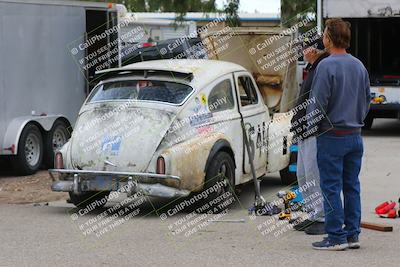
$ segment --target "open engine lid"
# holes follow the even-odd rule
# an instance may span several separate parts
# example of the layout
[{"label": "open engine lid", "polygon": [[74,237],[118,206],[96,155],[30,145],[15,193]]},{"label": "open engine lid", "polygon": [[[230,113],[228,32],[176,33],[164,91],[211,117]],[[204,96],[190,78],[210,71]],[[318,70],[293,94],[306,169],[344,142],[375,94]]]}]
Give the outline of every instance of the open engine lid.
[{"label": "open engine lid", "polygon": [[298,85],[296,79],[297,57],[289,53],[294,47],[294,37],[295,33],[287,29],[276,27],[241,27],[239,28],[226,28],[209,30],[200,34],[201,37],[211,59],[222,60],[235,63],[240,65],[247,69],[253,76],[264,99],[265,104],[267,105],[271,113],[280,112],[285,112],[295,105],[295,101],[298,93]]}]

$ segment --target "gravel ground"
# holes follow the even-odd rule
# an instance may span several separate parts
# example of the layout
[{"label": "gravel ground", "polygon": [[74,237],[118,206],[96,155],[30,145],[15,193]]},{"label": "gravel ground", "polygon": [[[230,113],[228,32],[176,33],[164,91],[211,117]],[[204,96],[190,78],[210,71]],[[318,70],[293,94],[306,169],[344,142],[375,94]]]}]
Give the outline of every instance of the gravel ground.
[{"label": "gravel ground", "polygon": [[34,175],[28,176],[13,176],[13,172],[9,171],[4,171],[0,172],[0,204],[16,204],[37,203],[61,200],[66,198],[67,200],[68,194],[64,193],[55,193],[50,190],[51,182],[48,172],[43,170],[38,172]]}]

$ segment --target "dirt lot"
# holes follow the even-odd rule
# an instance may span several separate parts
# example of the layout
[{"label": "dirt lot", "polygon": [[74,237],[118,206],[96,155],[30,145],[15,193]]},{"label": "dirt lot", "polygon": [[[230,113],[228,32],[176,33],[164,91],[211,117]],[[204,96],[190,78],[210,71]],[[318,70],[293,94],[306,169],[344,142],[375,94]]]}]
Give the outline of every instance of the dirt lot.
[{"label": "dirt lot", "polygon": [[16,176],[10,171],[0,171],[0,204],[15,204],[38,203],[42,203],[59,200],[66,199],[68,198],[68,194],[52,192],[50,189],[51,184],[51,180],[47,171],[43,170],[44,171],[40,171],[34,175],[28,176]]}]

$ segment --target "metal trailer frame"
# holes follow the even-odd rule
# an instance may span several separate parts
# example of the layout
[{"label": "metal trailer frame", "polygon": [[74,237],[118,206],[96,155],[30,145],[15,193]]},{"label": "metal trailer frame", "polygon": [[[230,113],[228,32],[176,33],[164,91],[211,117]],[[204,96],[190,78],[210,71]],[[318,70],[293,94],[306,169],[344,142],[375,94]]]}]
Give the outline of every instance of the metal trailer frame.
[{"label": "metal trailer frame", "polygon": [[[117,12],[114,6],[104,3],[64,1],[18,0],[0,0],[0,132],[0,156],[7,156],[17,155],[21,133],[28,124],[33,124],[39,128],[44,139],[56,121],[60,120],[70,126],[74,125],[78,112],[88,93],[88,81],[69,50],[68,45],[73,41],[87,36],[86,28],[87,10],[95,10],[104,11],[108,22],[110,12]],[[77,55],[83,59],[87,51],[79,51]]]}]

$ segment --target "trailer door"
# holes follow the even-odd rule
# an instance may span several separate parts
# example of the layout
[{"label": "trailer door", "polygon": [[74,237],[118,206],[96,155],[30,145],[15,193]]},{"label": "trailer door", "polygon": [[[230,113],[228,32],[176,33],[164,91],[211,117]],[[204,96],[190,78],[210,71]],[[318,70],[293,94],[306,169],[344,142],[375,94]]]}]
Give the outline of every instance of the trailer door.
[{"label": "trailer door", "polygon": [[117,22],[117,15],[115,11],[92,9],[86,9],[86,36],[85,40],[88,45],[85,56],[86,62],[86,77],[89,82],[89,92],[98,81],[94,80],[95,71],[116,67],[118,66],[118,41],[117,43],[118,34],[116,26]]}]

